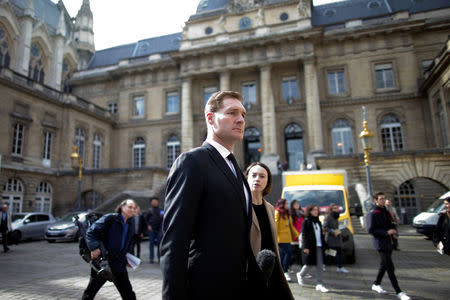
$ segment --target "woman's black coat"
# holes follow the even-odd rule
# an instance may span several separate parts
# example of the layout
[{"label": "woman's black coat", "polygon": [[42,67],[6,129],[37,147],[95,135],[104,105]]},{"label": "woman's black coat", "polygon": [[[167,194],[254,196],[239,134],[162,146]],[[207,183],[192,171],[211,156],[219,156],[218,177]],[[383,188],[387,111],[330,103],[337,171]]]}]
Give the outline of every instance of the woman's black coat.
[{"label": "woman's black coat", "polygon": [[450,219],[447,214],[446,212],[439,214],[439,217],[437,225],[433,235],[433,242],[436,247],[441,241],[444,246],[444,253],[450,256]]},{"label": "woman's black coat", "polygon": [[[316,265],[316,247],[317,247],[313,224],[312,219],[308,217],[304,219],[302,226],[302,238],[301,243],[302,247],[302,256],[303,262],[307,265]],[[322,228],[322,224],[319,220],[318,223],[320,228],[322,244],[322,250],[326,249],[325,248],[325,242]],[[303,250],[305,249],[309,249],[309,256]],[[323,255],[323,250],[322,253]]]}]

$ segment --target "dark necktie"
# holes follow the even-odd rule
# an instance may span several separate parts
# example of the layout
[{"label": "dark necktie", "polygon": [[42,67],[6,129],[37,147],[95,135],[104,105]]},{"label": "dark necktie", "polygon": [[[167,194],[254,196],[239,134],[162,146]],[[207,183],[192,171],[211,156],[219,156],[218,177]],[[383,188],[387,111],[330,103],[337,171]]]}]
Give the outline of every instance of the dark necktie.
[{"label": "dark necktie", "polygon": [[[246,199],[246,195],[244,191],[243,180],[242,172],[241,171],[236,160],[234,155],[231,152],[227,157],[227,159],[231,161],[235,170],[235,175],[239,190],[241,191],[244,196],[245,201]],[[246,202],[247,211],[248,213],[249,209],[247,206],[250,204]]]}]

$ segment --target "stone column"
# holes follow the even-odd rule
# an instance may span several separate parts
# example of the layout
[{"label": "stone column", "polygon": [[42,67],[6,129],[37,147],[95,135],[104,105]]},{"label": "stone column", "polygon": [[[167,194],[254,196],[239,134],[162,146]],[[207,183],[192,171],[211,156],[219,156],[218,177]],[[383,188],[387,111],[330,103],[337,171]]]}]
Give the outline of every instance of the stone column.
[{"label": "stone column", "polygon": [[[447,145],[443,145],[443,147],[449,147],[450,143],[450,134],[449,121],[449,117],[447,107],[447,100],[448,98],[446,94],[445,86],[442,86],[440,89],[440,96],[442,108],[444,116],[445,134],[447,135],[445,140],[447,141]],[[442,139],[442,143],[444,142]],[[443,131],[442,134],[444,134]]]},{"label": "stone column", "polygon": [[279,160],[279,156],[277,152],[276,133],[276,120],[274,99],[271,82],[271,67],[268,65],[260,67],[260,94],[262,113],[263,148],[263,155],[261,158],[261,162],[265,163],[270,169],[273,174],[278,174],[277,161]]},{"label": "stone column", "polygon": [[230,70],[229,72],[228,70],[221,73],[220,74],[220,91],[229,91],[231,87],[230,80]]},{"label": "stone column", "polygon": [[15,62],[15,69],[20,73],[28,77],[28,72],[30,60],[30,55],[32,32],[33,27],[34,9],[34,3],[32,0],[28,0],[25,8],[24,13],[20,21],[20,27],[21,31],[19,37],[18,48],[16,53]]},{"label": "stone column", "polygon": [[193,142],[193,129],[194,125],[193,118],[192,106],[191,97],[191,85],[192,83],[191,78],[185,78],[182,82],[181,108],[181,141],[182,147],[181,151],[184,152],[189,150],[193,148],[194,143]]},{"label": "stone column", "polygon": [[55,37],[55,43],[54,41],[55,46],[54,53],[52,60],[52,70],[51,75],[53,79],[50,84],[51,84],[54,89],[60,90],[61,88],[61,82],[63,59],[63,51],[64,37],[59,35]]},{"label": "stone column", "polygon": [[323,152],[323,139],[322,124],[320,106],[316,69],[314,61],[305,61],[304,63],[305,83],[306,107],[308,131],[309,140],[308,138],[310,152],[314,153],[318,153]]}]

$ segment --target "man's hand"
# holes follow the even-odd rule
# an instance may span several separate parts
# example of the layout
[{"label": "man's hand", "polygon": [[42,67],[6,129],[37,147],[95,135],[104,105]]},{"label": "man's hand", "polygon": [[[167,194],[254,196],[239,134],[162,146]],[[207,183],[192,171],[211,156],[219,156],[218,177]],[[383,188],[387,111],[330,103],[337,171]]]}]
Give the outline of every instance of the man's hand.
[{"label": "man's hand", "polygon": [[390,235],[394,235],[398,232],[394,229],[391,229],[386,232]]},{"label": "man's hand", "polygon": [[309,254],[309,249],[305,249],[303,250],[308,256]]},{"label": "man's hand", "polygon": [[100,249],[98,248],[92,251],[91,252],[91,259],[95,259],[99,257],[101,253]]},{"label": "man's hand", "polygon": [[148,230],[151,231],[152,231],[152,228],[149,224],[148,226]]}]

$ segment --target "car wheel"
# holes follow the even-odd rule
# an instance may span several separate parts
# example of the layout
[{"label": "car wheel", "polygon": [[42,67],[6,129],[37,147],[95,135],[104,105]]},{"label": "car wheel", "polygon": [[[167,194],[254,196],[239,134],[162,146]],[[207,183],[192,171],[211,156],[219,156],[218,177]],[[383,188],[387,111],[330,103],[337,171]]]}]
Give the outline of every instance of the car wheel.
[{"label": "car wheel", "polygon": [[48,243],[54,243],[56,241],[54,240],[48,240],[47,239]]}]

